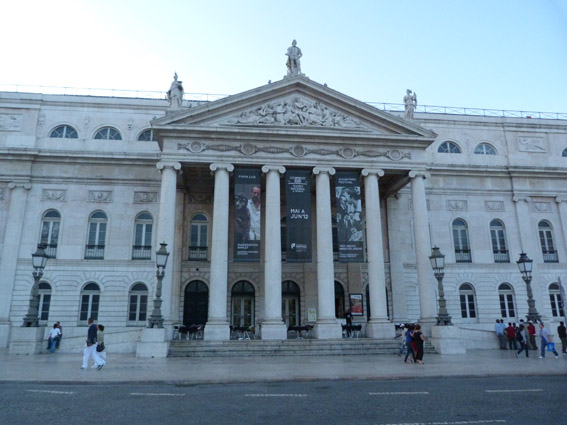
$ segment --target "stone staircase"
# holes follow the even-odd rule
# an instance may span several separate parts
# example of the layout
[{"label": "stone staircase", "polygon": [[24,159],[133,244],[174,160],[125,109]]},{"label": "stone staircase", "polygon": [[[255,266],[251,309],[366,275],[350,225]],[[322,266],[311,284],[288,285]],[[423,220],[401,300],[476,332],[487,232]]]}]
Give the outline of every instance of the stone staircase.
[{"label": "stone staircase", "polygon": [[[400,339],[383,339],[379,340],[366,338],[345,338],[327,340],[309,339],[267,340],[241,340],[219,341],[189,340],[171,340],[168,357],[225,357],[258,356],[315,356],[338,355],[356,355],[385,354],[394,355],[399,352]],[[435,353],[433,347],[426,343],[425,353]]]}]

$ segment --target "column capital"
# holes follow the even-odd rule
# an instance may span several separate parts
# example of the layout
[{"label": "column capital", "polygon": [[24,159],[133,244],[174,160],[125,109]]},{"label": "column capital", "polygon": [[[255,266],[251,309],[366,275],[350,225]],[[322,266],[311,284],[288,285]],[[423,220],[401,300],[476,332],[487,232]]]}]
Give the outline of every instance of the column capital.
[{"label": "column capital", "polygon": [[165,168],[172,168],[176,171],[178,171],[181,169],[181,165],[182,164],[177,161],[159,161],[156,165],[156,166],[160,171],[164,169]]},{"label": "column capital", "polygon": [[211,163],[209,167],[212,172],[216,172],[217,170],[221,170],[223,169],[227,171],[228,172],[232,172],[234,169],[234,165],[233,165],[229,163]]},{"label": "column capital", "polygon": [[32,186],[30,182],[28,181],[13,181],[15,182],[10,182],[7,187],[8,187],[8,189],[22,188],[26,190],[30,190]]},{"label": "column capital", "polygon": [[369,176],[370,175],[377,175],[375,176],[380,177],[384,176],[385,172],[381,169],[376,169],[364,168],[366,169],[362,169],[361,174],[365,177]]},{"label": "column capital", "polygon": [[555,198],[555,202],[558,204],[565,203],[567,203],[567,197],[563,196],[559,196]]},{"label": "column capital", "polygon": [[267,174],[268,173],[272,171],[275,171],[279,173],[280,174],[284,174],[286,171],[285,167],[283,165],[267,164],[261,167],[262,172]]},{"label": "column capital", "polygon": [[529,203],[530,201],[530,197],[528,196],[522,196],[516,195],[512,197],[513,202],[520,202],[524,201]]},{"label": "column capital", "polygon": [[331,176],[335,174],[335,169],[332,167],[322,167],[316,166],[318,167],[313,168],[313,174],[317,175],[322,174],[327,174],[331,175]]},{"label": "column capital", "polygon": [[431,177],[431,174],[428,172],[424,170],[411,170],[408,175],[411,179],[413,179],[417,177],[420,177],[424,179],[427,179]]}]

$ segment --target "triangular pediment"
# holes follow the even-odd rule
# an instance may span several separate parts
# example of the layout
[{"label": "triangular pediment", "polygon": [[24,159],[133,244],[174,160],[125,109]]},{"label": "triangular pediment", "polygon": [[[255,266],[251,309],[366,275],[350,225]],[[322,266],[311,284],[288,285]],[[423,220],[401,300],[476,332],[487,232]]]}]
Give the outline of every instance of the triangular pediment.
[{"label": "triangular pediment", "polygon": [[217,131],[245,131],[249,129],[256,132],[287,131],[299,132],[304,131],[312,133],[314,131],[332,134],[338,132],[381,136],[429,138],[435,137],[434,133],[420,126],[414,120],[406,120],[375,108],[318,83],[314,82],[303,76],[297,76],[266,85],[252,90],[194,107],[174,112],[151,122],[158,133],[160,129],[202,129],[213,128]]}]

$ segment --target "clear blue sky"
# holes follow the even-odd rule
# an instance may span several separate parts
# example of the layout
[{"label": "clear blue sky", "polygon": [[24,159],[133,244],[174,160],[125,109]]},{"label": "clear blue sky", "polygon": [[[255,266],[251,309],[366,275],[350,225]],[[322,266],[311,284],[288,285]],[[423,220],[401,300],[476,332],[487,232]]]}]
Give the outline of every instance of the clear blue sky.
[{"label": "clear blue sky", "polygon": [[282,78],[286,71],[284,54],[294,38],[303,52],[302,71],[312,79],[365,102],[400,103],[407,88],[416,91],[419,104],[538,111],[567,112],[567,0],[397,0],[352,1],[336,0],[268,1],[224,0],[220,1],[128,0],[93,0],[27,1],[3,3],[0,37],[3,41],[0,86],[11,84],[167,91],[176,70],[187,92],[235,94]]}]

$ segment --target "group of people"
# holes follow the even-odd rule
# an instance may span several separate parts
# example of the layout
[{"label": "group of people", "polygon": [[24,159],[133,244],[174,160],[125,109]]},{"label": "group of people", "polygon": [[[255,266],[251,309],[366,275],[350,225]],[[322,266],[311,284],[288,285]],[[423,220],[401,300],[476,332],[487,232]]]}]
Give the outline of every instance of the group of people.
[{"label": "group of people", "polygon": [[96,325],[92,317],[88,319],[88,326],[87,338],[83,356],[82,370],[86,370],[88,368],[89,358],[92,357],[94,361],[94,365],[91,367],[100,370],[106,365],[106,348],[104,344],[104,326],[100,324]]},{"label": "group of people", "polygon": [[[522,319],[518,324],[509,322],[507,327],[502,319],[496,319],[495,332],[499,342],[500,349],[507,350],[516,350],[516,358],[524,351],[527,358],[529,355],[529,350],[538,350],[536,339],[536,328],[534,324],[531,320],[526,323]],[[545,326],[543,322],[539,322],[540,336],[540,359],[544,359],[547,351],[551,351],[556,358],[560,357],[555,349],[550,332]],[[567,334],[564,322],[560,322],[560,324],[557,328],[557,332],[562,344],[562,351],[563,355],[567,355]]]},{"label": "group of people", "polygon": [[421,330],[421,326],[418,324],[403,324],[399,326],[401,333],[402,342],[398,356],[402,356],[405,351],[406,353],[403,363],[408,363],[408,359],[411,354],[411,362],[419,364],[424,364],[423,360],[425,337]]},{"label": "group of people", "polygon": [[51,353],[54,353],[56,349],[59,349],[61,341],[63,335],[62,331],[62,327],[59,321],[54,324],[52,329],[50,330],[47,342],[47,350],[50,350]]}]

